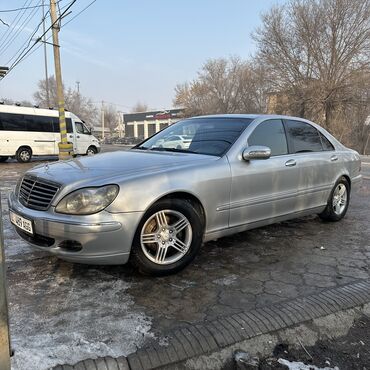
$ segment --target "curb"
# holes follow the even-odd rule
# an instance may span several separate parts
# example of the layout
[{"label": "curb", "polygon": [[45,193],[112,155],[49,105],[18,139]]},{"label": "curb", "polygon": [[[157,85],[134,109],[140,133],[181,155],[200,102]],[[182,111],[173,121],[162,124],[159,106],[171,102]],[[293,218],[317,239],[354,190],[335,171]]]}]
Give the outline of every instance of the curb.
[{"label": "curb", "polygon": [[127,356],[114,359],[110,357],[84,360],[73,366],[67,365],[58,365],[52,369],[57,370],[144,370],[173,365],[197,356],[209,354],[253,337],[282,329],[335,313],[339,311],[356,307],[370,302],[370,281],[362,281],[356,283],[324,291],[318,294],[287,301],[270,306],[242,312],[224,317],[208,322],[173,331],[168,334],[168,346],[155,345],[143,348]]}]

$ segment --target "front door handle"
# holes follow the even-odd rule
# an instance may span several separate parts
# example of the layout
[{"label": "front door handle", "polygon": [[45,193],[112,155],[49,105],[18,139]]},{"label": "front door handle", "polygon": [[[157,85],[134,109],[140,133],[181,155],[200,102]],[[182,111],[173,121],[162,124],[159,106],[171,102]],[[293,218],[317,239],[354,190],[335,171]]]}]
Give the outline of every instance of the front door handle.
[{"label": "front door handle", "polygon": [[338,156],[334,155],[329,159],[332,161],[337,161],[338,160]]},{"label": "front door handle", "polygon": [[290,167],[292,167],[296,165],[296,161],[293,159],[288,160],[285,164],[285,166]]},{"label": "front door handle", "polygon": [[77,138],[80,138],[79,134],[78,136],[77,134]]}]

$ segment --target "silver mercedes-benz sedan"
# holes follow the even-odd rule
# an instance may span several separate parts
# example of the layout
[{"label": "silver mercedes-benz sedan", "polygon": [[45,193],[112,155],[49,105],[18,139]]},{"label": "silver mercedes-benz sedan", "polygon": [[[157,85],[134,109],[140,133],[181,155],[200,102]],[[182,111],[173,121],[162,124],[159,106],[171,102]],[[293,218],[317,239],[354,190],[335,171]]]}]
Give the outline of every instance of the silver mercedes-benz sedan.
[{"label": "silver mercedes-benz sedan", "polygon": [[[9,198],[10,218],[20,236],[34,246],[69,261],[96,264],[124,264],[129,260],[143,273],[161,275],[177,272],[192,261],[204,242],[253,228],[309,214],[318,214],[324,220],[337,221],[343,218],[348,208],[351,190],[361,179],[361,162],[357,152],[347,148],[321,127],[307,120],[287,116],[265,115],[216,115],[184,119],[165,129],[128,151],[108,153],[37,166],[24,174]],[[186,138],[191,144],[172,146],[159,145],[172,136]]]}]

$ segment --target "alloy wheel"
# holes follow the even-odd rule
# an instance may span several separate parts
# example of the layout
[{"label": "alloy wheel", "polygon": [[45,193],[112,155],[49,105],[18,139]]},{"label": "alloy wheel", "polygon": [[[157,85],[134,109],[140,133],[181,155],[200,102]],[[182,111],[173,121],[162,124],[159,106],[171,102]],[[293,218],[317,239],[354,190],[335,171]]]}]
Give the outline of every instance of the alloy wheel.
[{"label": "alloy wheel", "polygon": [[142,228],[140,236],[141,247],[143,252],[148,259],[153,262],[160,265],[165,265],[173,263],[181,259],[188,251],[191,245],[192,239],[192,228],[188,219],[180,212],[173,210],[161,210],[149,217]]},{"label": "alloy wheel", "polygon": [[347,204],[347,189],[346,187],[343,183],[339,183],[336,187],[333,193],[332,205],[334,213],[337,215],[341,215],[345,209]]}]

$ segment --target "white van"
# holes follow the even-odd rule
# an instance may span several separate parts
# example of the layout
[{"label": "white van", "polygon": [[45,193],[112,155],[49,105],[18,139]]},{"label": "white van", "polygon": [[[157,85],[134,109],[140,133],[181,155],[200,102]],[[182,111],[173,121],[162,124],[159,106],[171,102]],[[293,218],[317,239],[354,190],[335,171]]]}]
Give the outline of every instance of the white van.
[{"label": "white van", "polygon": [[[58,155],[58,142],[60,142],[59,119],[59,114],[57,110],[35,108],[5,105],[0,105],[0,162],[4,162],[10,157],[14,157],[20,162],[29,162],[32,156],[51,155]],[[91,131],[77,116],[70,112],[66,112],[66,117],[67,135],[68,141],[73,143],[73,150],[75,155],[92,155],[100,152],[100,145],[98,139],[92,135]]]}]

